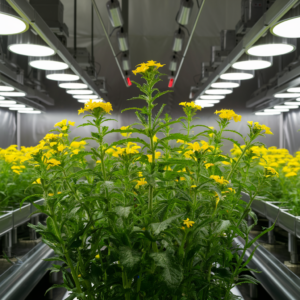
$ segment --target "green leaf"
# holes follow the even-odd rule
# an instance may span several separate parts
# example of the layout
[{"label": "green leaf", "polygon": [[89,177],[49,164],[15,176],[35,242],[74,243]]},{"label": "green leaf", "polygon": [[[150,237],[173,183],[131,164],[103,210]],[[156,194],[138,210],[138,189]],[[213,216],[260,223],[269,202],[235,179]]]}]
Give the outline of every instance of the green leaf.
[{"label": "green leaf", "polygon": [[185,214],[178,214],[180,215],[173,216],[162,222],[158,223],[154,223],[150,224],[153,230],[153,234],[156,235],[157,235],[162,231],[168,228],[169,225],[174,221],[180,217],[181,217]]},{"label": "green leaf", "polygon": [[242,268],[246,267],[248,263],[252,260],[253,255],[254,255],[256,250],[259,246],[260,245],[256,245],[254,249],[251,253],[248,259],[247,260],[241,267]]},{"label": "green leaf", "polygon": [[218,222],[216,227],[214,228],[213,233],[215,234],[219,234],[223,232],[230,227],[231,224],[229,220],[220,220],[222,221]]},{"label": "green leaf", "polygon": [[172,257],[170,253],[166,252],[161,252],[163,253],[151,253],[150,256],[154,261],[157,266],[162,268],[162,272],[161,273],[162,279],[166,284],[167,288],[172,291],[176,291],[180,284],[183,279],[183,271],[181,265]]},{"label": "green leaf", "polygon": [[126,268],[131,270],[140,262],[142,254],[132,249],[129,247],[123,246],[119,248],[120,262],[120,264]]},{"label": "green leaf", "polygon": [[137,110],[141,111],[143,109],[135,107],[130,107],[132,108],[127,108],[121,111],[121,113],[122,113],[129,110]]},{"label": "green leaf", "polygon": [[131,211],[132,206],[126,207],[118,206],[114,208],[116,209],[115,210],[116,214],[120,216],[121,217],[128,218],[128,217],[130,213],[130,209]]},{"label": "green leaf", "polygon": [[246,245],[245,247],[248,248],[254,243],[262,236],[266,233],[274,229],[276,221],[275,223],[274,221],[273,225],[262,232]]},{"label": "green leaf", "polygon": [[218,267],[219,268],[213,267],[212,267],[211,271],[219,278],[223,280],[228,282],[230,281],[232,277],[232,273],[226,268]]}]

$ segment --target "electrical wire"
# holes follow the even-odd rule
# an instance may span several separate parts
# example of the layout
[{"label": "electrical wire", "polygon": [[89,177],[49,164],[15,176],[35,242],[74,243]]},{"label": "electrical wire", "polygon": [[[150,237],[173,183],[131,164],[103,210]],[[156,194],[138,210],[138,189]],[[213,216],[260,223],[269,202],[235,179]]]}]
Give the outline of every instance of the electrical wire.
[{"label": "electrical wire", "polygon": [[113,29],[109,35],[109,37],[111,37],[116,29],[120,28],[120,26],[114,28]]}]

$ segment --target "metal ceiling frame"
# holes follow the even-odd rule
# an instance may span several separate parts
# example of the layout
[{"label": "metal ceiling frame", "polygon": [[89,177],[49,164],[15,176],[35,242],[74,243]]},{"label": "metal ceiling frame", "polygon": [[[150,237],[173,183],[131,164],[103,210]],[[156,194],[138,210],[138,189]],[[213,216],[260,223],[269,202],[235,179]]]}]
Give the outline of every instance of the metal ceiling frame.
[{"label": "metal ceiling frame", "polygon": [[270,8],[247,33],[236,47],[232,51],[222,64],[219,66],[203,85],[199,87],[199,91],[194,95],[193,100],[197,99],[200,96],[209,88],[211,84],[215,82],[219,77],[222,74],[228,70],[234,62],[236,62],[254,43],[268,31],[270,27],[271,27],[287,12],[299,1],[297,0],[277,0]]},{"label": "metal ceiling frame", "polygon": [[61,58],[64,62],[68,64],[70,69],[77,75],[79,76],[84,83],[88,85],[91,90],[100,97],[101,97],[106,101],[108,101],[108,97],[104,94],[101,93],[96,85],[93,81],[87,74],[79,65],[73,57],[68,50],[60,41],[51,30],[46,23],[31,5],[27,1],[21,0],[6,0],[11,6],[22,18],[28,22],[37,33]]}]

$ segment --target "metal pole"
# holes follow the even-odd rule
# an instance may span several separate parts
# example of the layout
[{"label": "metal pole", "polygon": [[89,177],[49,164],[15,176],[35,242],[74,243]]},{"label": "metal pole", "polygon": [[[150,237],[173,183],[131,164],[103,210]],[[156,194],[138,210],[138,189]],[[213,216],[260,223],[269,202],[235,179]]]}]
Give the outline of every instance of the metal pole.
[{"label": "metal pole", "polygon": [[290,253],[291,263],[293,264],[297,264],[298,262],[298,253],[297,244],[297,240],[296,236],[290,233],[288,233],[288,249]]},{"label": "metal pole", "polygon": [[172,87],[174,87],[176,83],[178,77],[182,66],[186,55],[190,44],[195,30],[201,13],[205,2],[205,0],[203,0],[200,8],[197,15],[194,25],[192,30],[188,41],[187,44],[186,48],[183,55],[177,72],[175,77],[174,82]]},{"label": "metal pole", "polygon": [[91,6],[91,57],[92,63],[94,66],[94,9],[92,4]]},{"label": "metal pole", "polygon": [[74,0],[74,58],[78,57],[77,56],[77,0]]},{"label": "metal pole", "polygon": [[120,71],[122,77],[124,81],[126,86],[128,87],[126,79],[123,73],[122,69],[120,65],[117,57],[114,50],[109,38],[108,34],[105,27],[99,10],[95,1],[96,0],[91,0],[98,17],[103,29],[108,42],[115,59],[118,67]]},{"label": "metal pole", "polygon": [[16,119],[17,127],[17,142],[18,148],[20,151],[21,147],[21,114],[18,112],[16,112],[16,117],[17,121]]},{"label": "metal pole", "polygon": [[[275,244],[275,240],[274,229],[268,232],[268,243],[271,244]],[[269,227],[271,227],[273,225],[272,221],[267,222],[269,223]]]}]

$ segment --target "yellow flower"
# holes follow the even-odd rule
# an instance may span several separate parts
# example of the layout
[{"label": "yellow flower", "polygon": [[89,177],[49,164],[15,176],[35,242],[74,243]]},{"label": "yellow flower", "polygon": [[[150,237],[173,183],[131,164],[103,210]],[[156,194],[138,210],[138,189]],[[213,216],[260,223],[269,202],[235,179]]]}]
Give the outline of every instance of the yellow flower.
[{"label": "yellow flower", "polygon": [[222,161],[220,162],[226,165],[230,165],[230,162],[224,161]]},{"label": "yellow flower", "polygon": [[62,127],[66,125],[67,124],[67,120],[66,119],[62,120],[62,121],[55,124],[54,127]]},{"label": "yellow flower", "polygon": [[206,170],[207,169],[215,164],[211,163],[206,163],[205,166]]},{"label": "yellow flower", "polygon": [[84,141],[76,142],[78,141],[74,141],[70,144],[70,148],[79,149],[83,149],[86,144],[86,142]]},{"label": "yellow flower", "polygon": [[86,111],[92,111],[97,108],[101,108],[103,112],[110,114],[112,113],[109,113],[113,110],[112,107],[111,103],[109,102],[103,103],[105,102],[93,102],[93,100],[88,101],[90,102],[85,103],[84,108],[81,108],[78,112],[78,114],[84,113]]},{"label": "yellow flower", "polygon": [[266,167],[264,168],[265,172],[265,177],[272,177],[277,176],[278,178],[278,173],[274,168],[270,167]]},{"label": "yellow flower", "polygon": [[66,147],[67,149],[67,147],[63,145],[59,145],[58,148],[57,148],[59,152],[62,152]]},{"label": "yellow flower", "polygon": [[34,184],[41,184],[41,179],[39,177],[37,180],[32,183]]},{"label": "yellow flower", "polygon": [[70,126],[74,126],[75,124],[75,122],[72,122],[70,121],[68,122]]},{"label": "yellow flower", "polygon": [[237,115],[233,110],[229,110],[223,109],[219,111],[214,112],[216,113],[214,114],[219,114],[219,116],[220,118],[229,120],[234,119],[235,122],[237,122],[241,121],[241,115]]},{"label": "yellow flower", "polygon": [[49,165],[49,167],[57,166],[61,164],[61,162],[53,158],[51,160],[50,158],[47,162]]},{"label": "yellow flower", "polygon": [[153,141],[155,144],[158,140],[158,139],[155,134],[153,137]]},{"label": "yellow flower", "polygon": [[57,145],[57,142],[51,142],[50,145],[50,147],[55,147],[53,146]]},{"label": "yellow flower", "polygon": [[146,185],[147,184],[147,180],[146,182],[145,178],[141,178],[140,180],[137,180],[136,188],[139,188],[139,186]]},{"label": "yellow flower", "polygon": [[185,227],[183,226],[180,228],[183,230],[185,230]]},{"label": "yellow flower", "polygon": [[[132,133],[133,132],[127,132],[125,133],[121,133],[121,135],[125,137],[129,137]],[[119,129],[123,130],[127,130],[130,126],[123,126]]]},{"label": "yellow flower", "polygon": [[179,103],[179,105],[184,106],[186,108],[190,108],[198,110],[201,110],[202,108],[201,106],[197,105],[193,102],[183,102]]},{"label": "yellow flower", "polygon": [[193,152],[198,151],[200,151],[201,148],[198,142],[193,142],[195,143],[188,143],[188,147],[186,148],[191,149],[192,149]]},{"label": "yellow flower", "polygon": [[225,180],[223,176],[221,177],[217,175],[211,175],[210,178],[216,180],[214,181],[222,185],[226,185],[230,182],[226,180]]},{"label": "yellow flower", "polygon": [[191,185],[191,188],[196,188],[198,186],[196,185]]},{"label": "yellow flower", "polygon": [[285,173],[285,177],[290,177],[297,176],[297,173],[295,172],[290,172],[286,174]]},{"label": "yellow flower", "polygon": [[78,278],[81,278],[82,277],[81,274],[78,274]]},{"label": "yellow flower", "polygon": [[101,162],[101,160],[97,160],[96,163],[96,164],[100,164]]},{"label": "yellow flower", "polygon": [[237,192],[232,188],[228,188],[229,191],[235,193]]},{"label": "yellow flower", "polygon": [[218,193],[215,192],[216,204],[216,209],[217,207],[217,206],[220,200],[220,198],[218,194]]},{"label": "yellow flower", "polygon": [[100,259],[100,255],[98,253],[95,257],[96,259]]},{"label": "yellow flower", "polygon": [[146,64],[141,64],[140,66],[135,69],[137,70],[132,71],[134,74],[135,75],[138,73],[142,73],[146,72],[149,68]]},{"label": "yellow flower", "polygon": [[49,193],[48,196],[54,196],[54,193]]},{"label": "yellow flower", "polygon": [[[265,130],[265,134],[273,134],[270,130],[270,128],[265,125],[261,124],[258,123],[260,122],[254,122],[254,126],[253,129],[256,130],[260,131]],[[253,121],[248,121],[248,122],[251,126],[253,125]],[[271,148],[270,146],[269,150]]]},{"label": "yellow flower", "polygon": [[[159,152],[155,152],[155,159],[158,159],[161,155],[161,153]],[[151,155],[147,155],[148,159],[149,162],[152,163],[152,153]]]},{"label": "yellow flower", "polygon": [[19,175],[21,175],[19,174],[23,172],[20,170],[13,170],[13,172]]},{"label": "yellow flower", "polygon": [[63,126],[62,129],[62,131],[64,131],[68,129],[68,127],[67,126]]},{"label": "yellow flower", "polygon": [[188,143],[180,139],[178,139],[176,143],[181,143],[185,144]]},{"label": "yellow flower", "polygon": [[188,228],[191,227],[192,227],[195,222],[194,221],[190,221],[188,217],[186,220],[183,220],[184,226],[185,224]]}]

